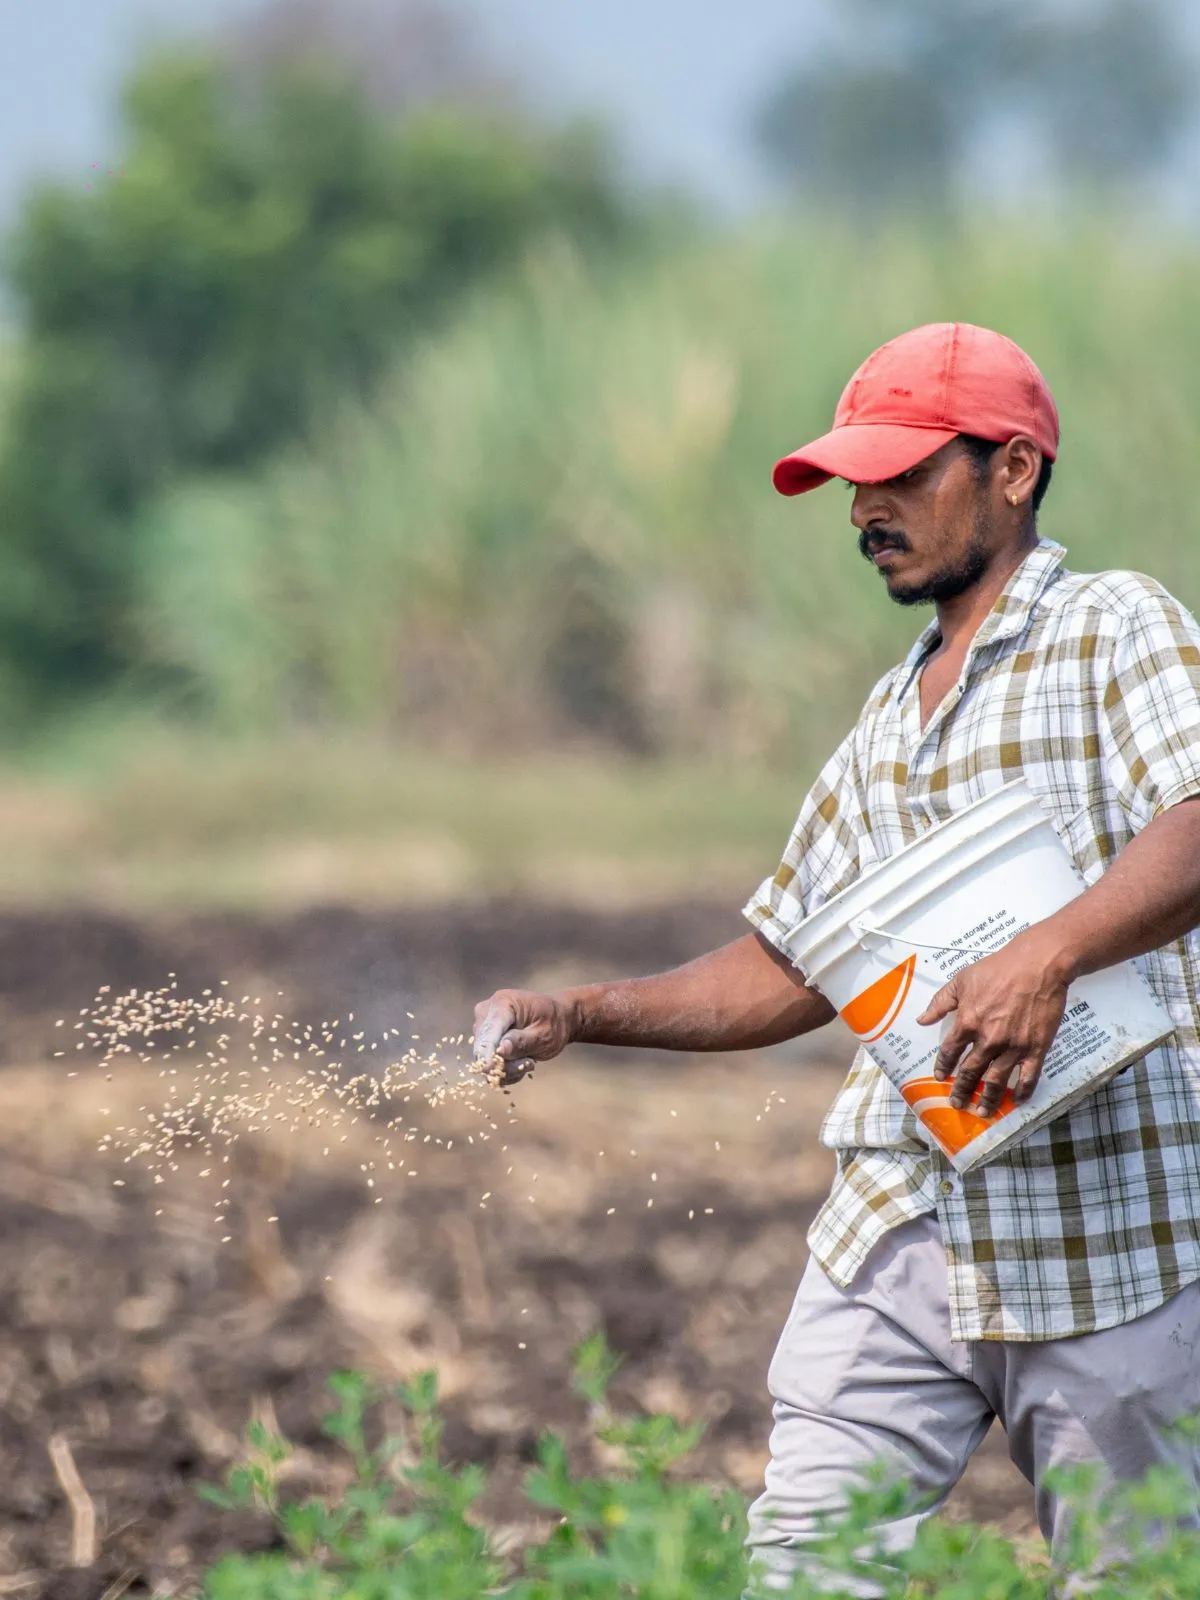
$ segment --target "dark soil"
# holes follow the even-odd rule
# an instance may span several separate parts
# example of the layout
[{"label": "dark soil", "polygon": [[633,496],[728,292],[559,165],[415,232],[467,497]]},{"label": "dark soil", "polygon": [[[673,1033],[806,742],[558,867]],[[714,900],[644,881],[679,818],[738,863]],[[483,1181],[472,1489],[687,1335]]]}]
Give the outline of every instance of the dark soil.
[{"label": "dark soil", "polygon": [[[804,1232],[829,1178],[815,1135],[840,1065],[792,1052],[690,1064],[662,1056],[577,1055],[514,1091],[521,1118],[507,1149],[463,1143],[422,1162],[421,1177],[387,1184],[376,1205],[359,1172],[368,1129],[324,1158],[319,1140],[248,1140],[235,1151],[231,1243],[222,1245],[193,1162],[161,1188],[131,1165],[115,1189],[113,1161],[95,1153],[106,1100],[114,1118],[155,1091],[132,1067],[109,1088],[50,1060],[56,1017],[86,1005],[99,985],[152,987],[173,971],[188,993],[232,977],[302,1019],[352,1011],[374,1031],[416,1012],[424,1034],[469,1028],[469,1001],[500,983],[543,983],[669,966],[742,931],[728,908],[699,904],[620,917],[515,905],[376,916],[329,910],[270,924],[226,917],[149,925],[95,917],[16,917],[0,927],[0,1358],[0,1594],[70,1600],[194,1594],[196,1574],[224,1550],[261,1548],[272,1537],[266,1524],[213,1511],[194,1492],[226,1471],[252,1414],[281,1429],[296,1445],[290,1489],[335,1487],[341,1470],[319,1429],[327,1373],[354,1365],[390,1381],[436,1365],[445,1397],[448,1453],[495,1469],[485,1511],[515,1536],[533,1519],[519,1486],[539,1431],[559,1428],[585,1457],[585,1414],[569,1387],[569,1350],[597,1326],[626,1360],[614,1390],[618,1403],[703,1418],[709,1425],[694,1470],[752,1495],[761,1477],[769,1418],[764,1371],[804,1261]],[[1030,1499],[992,1438],[956,1498],[960,1510],[1026,1528]],[[65,1440],[97,1519],[95,1562],[71,1566],[72,1514],[50,1452],[53,1438]],[[770,1092],[787,1098],[763,1113]]]}]

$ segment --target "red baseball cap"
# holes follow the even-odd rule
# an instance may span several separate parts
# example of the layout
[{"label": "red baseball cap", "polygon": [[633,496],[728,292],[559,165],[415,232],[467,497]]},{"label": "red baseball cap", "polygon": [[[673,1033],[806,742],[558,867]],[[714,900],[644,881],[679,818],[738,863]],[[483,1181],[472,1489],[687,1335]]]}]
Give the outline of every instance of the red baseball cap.
[{"label": "red baseball cap", "polygon": [[966,433],[1003,444],[1020,433],[1033,439],[1051,462],[1056,458],[1060,423],[1053,397],[1037,366],[1019,346],[999,333],[966,323],[935,323],[912,329],[880,347],[857,369],[840,398],[831,431],[779,461],[773,470],[774,487],[784,495],[799,495],[837,476],[854,483],[884,481],[907,471],[957,436]]}]

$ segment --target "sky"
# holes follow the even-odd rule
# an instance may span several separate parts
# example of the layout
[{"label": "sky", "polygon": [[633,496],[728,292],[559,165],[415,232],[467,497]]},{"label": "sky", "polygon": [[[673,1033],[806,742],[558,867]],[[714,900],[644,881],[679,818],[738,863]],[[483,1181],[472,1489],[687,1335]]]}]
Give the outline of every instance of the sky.
[{"label": "sky", "polygon": [[[632,170],[650,179],[681,182],[725,209],[748,210],[767,197],[765,180],[745,128],[750,111],[782,67],[802,54],[816,0],[737,0],[737,4],[682,0],[475,0],[470,8],[490,54],[517,73],[549,111],[597,110],[613,123]],[[114,152],[114,93],[139,44],[152,37],[202,35],[250,9],[247,0],[0,0],[0,220],[9,218],[20,191],[36,174],[78,175]]]}]

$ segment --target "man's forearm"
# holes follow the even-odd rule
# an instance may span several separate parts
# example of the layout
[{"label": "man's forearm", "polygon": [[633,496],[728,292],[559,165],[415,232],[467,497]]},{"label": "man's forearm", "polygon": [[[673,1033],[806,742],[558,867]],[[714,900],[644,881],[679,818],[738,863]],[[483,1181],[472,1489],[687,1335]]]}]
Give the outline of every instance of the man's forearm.
[{"label": "man's forearm", "polygon": [[1058,912],[1019,937],[1038,940],[1047,945],[1049,963],[1056,965],[1067,982],[1158,948],[1200,926],[1200,799],[1187,799],[1160,815],[1123,849],[1098,882]]},{"label": "man's forearm", "polygon": [[753,933],[671,972],[645,978],[590,985],[566,991],[558,997],[571,1014],[574,1041],[692,1051],[736,1051],[775,1044],[827,1024],[836,1014],[827,999],[805,985],[801,973],[759,936]]}]

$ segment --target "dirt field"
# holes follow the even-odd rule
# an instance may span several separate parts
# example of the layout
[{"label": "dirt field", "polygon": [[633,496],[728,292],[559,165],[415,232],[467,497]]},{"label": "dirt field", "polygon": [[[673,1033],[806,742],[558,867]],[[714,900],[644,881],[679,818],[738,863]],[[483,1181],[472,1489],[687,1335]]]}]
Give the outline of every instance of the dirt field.
[{"label": "dirt field", "polygon": [[[193,1593],[195,1572],[223,1549],[263,1543],[266,1527],[221,1516],[196,1499],[195,1485],[220,1478],[251,1415],[279,1425],[298,1445],[297,1487],[336,1481],[318,1429],[325,1374],[348,1364],[398,1378],[435,1364],[447,1406],[449,1452],[498,1469],[486,1513],[518,1539],[527,1513],[517,1491],[537,1432],[555,1426],[580,1443],[582,1414],[567,1385],[570,1346],[598,1325],[625,1359],[616,1398],[707,1420],[697,1471],[753,1494],[760,1481],[768,1423],[765,1366],[804,1261],[804,1232],[828,1179],[816,1127],[840,1076],[843,1041],[719,1061],[579,1052],[514,1091],[517,1120],[481,1143],[479,1119],[454,1106],[422,1111],[422,1128],[443,1145],[416,1143],[415,1177],[388,1175],[370,1192],[362,1168],[379,1150],[366,1118],[331,1142],[322,1129],[247,1138],[232,1152],[231,1223],[213,1225],[213,1182],[191,1156],[160,1186],[142,1168],[96,1152],[100,1135],[162,1100],[156,1069],[130,1064],[108,1083],[81,1058],[52,1061],[56,1017],[76,1013],[101,986],[154,986],[173,970],[190,993],[229,977],[300,1020],[354,1013],[367,1034],[405,1023],[426,1038],[469,1027],[469,1001],[502,981],[543,984],[669,965],[741,930],[728,909],[696,904],[620,917],[511,906],[372,916],[333,911],[266,923],[221,919],[136,924],[101,918],[11,918],[0,923],[0,1295],[0,1594],[71,1600]],[[1027,1530],[1031,1501],[994,1431],[953,1500],[954,1510]],[[70,1565],[82,1502],[72,1511],[61,1478],[65,1450],[96,1518],[95,1562]]]}]

